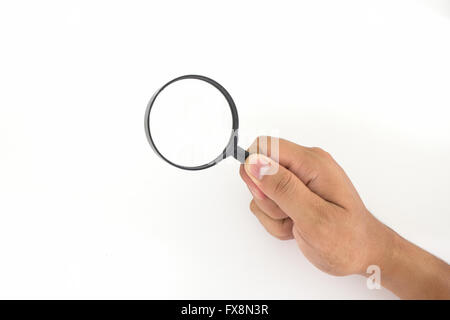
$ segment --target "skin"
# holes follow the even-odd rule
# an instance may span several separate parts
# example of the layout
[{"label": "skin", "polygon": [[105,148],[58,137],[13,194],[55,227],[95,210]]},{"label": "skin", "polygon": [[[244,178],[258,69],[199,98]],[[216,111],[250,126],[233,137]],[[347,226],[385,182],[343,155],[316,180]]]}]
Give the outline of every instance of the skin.
[{"label": "skin", "polygon": [[403,299],[450,299],[450,265],[406,240],[378,220],[368,211],[346,173],[328,153],[321,149],[304,147],[282,139],[278,139],[278,162],[271,150],[270,137],[258,137],[249,149],[251,154],[240,168],[240,174],[253,196],[250,209],[269,233],[280,240],[295,239],[300,249],[308,260],[319,269],[332,275],[341,276],[356,274],[370,276],[366,271],[370,265],[380,266],[381,276],[381,285]]}]

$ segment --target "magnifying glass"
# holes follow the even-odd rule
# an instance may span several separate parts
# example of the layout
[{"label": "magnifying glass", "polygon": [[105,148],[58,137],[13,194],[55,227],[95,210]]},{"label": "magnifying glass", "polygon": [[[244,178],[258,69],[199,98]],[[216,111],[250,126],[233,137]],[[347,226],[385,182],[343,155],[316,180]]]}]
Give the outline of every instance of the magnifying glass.
[{"label": "magnifying glass", "polygon": [[148,103],[145,115],[145,128],[147,139],[155,153],[168,163],[178,168],[188,170],[199,170],[211,167],[230,156],[243,163],[249,155],[247,151],[238,146],[238,136],[239,122],[237,109],[231,96],[224,87],[215,81],[207,77],[199,75],[184,75],[170,81],[156,91]]}]

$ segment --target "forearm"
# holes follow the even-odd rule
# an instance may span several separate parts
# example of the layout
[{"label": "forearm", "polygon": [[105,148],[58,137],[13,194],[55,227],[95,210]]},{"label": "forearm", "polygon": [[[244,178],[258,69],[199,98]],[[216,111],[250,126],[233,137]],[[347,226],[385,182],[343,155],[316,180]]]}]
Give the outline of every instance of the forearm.
[{"label": "forearm", "polygon": [[450,266],[445,262],[436,257],[394,233],[392,240],[392,249],[381,267],[381,284],[401,298],[404,299],[450,299]]}]

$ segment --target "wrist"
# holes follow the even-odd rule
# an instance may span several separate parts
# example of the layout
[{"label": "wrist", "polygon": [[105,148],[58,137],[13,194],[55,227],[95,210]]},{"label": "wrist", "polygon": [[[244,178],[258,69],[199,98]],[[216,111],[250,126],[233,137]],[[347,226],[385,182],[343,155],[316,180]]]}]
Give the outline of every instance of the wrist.
[{"label": "wrist", "polygon": [[397,244],[399,236],[391,229],[376,219],[371,213],[367,211],[368,217],[369,217],[366,230],[366,252],[363,265],[361,265],[360,274],[366,277],[370,276],[370,273],[367,273],[370,266],[377,266],[382,274],[390,273],[395,264],[396,256],[401,250],[397,248],[400,244]]},{"label": "wrist", "polygon": [[441,298],[450,299],[450,269],[448,264],[415,245],[403,238],[392,230],[386,227],[389,231],[389,250],[385,250],[383,255],[378,259],[381,273],[381,285],[391,291],[399,297],[403,299],[437,299]]}]

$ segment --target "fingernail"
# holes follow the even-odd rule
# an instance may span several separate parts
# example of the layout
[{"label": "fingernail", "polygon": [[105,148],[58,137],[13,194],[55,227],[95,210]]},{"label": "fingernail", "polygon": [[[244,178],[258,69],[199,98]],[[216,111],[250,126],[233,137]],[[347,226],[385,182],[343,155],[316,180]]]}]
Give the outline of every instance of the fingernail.
[{"label": "fingernail", "polygon": [[245,167],[246,168],[248,173],[258,180],[262,179],[264,175],[266,175],[270,172],[271,168],[271,163],[268,158],[264,156],[256,154],[253,154],[248,157],[246,162]]}]

